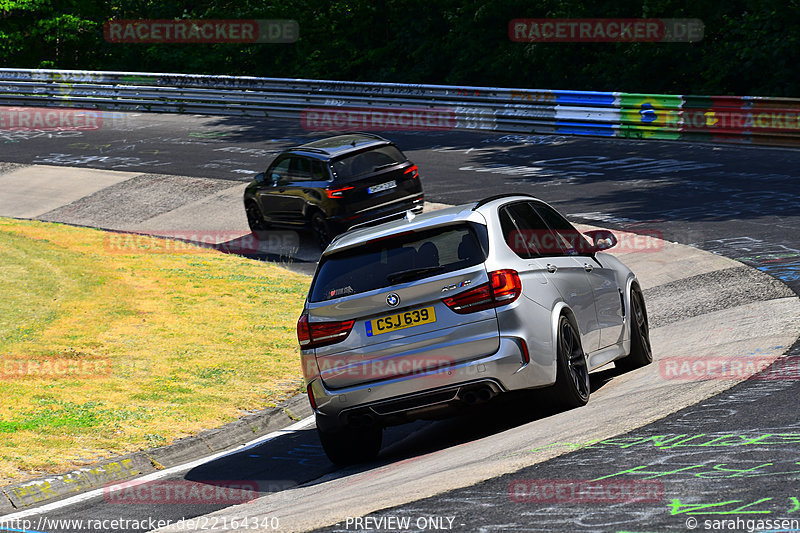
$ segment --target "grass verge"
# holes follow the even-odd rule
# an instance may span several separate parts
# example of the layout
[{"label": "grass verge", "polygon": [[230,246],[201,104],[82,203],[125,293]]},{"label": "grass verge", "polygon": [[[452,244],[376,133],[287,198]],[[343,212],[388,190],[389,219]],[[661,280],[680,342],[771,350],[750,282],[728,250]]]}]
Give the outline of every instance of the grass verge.
[{"label": "grass verge", "polygon": [[294,329],[310,278],[271,265],[181,243],[178,253],[162,239],[137,238],[121,248],[113,245],[116,234],[64,225],[0,218],[0,459],[0,486],[45,474],[65,471],[106,457],[165,444],[207,428],[219,426],[249,412],[266,408],[303,389]]}]

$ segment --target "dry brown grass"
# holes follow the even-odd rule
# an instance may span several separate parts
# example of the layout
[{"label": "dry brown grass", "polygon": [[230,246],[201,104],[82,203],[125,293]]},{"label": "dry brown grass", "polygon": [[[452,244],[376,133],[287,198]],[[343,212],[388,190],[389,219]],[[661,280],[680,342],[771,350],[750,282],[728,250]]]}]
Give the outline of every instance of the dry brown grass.
[{"label": "dry brown grass", "polygon": [[[0,486],[45,473],[64,471],[109,456],[163,444],[230,421],[246,413],[269,407],[303,388],[294,329],[310,278],[275,266],[211,250],[179,246],[185,253],[166,253],[163,239],[136,238],[134,246],[119,250],[106,232],[62,225],[0,218],[0,469]],[[71,362],[71,375],[55,374]]]}]

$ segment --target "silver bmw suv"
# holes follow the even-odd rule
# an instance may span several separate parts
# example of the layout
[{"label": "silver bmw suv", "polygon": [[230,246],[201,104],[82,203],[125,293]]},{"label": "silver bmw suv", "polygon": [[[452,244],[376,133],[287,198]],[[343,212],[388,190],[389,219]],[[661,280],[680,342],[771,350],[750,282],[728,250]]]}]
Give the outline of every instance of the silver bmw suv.
[{"label": "silver bmw suv", "polygon": [[553,401],[568,408],[585,405],[590,395],[589,371],[612,362],[631,369],[652,362],[647,316],[643,296],[635,275],[615,257],[601,252],[617,244],[613,233],[601,229],[581,234],[551,206],[529,195],[512,194],[414,216],[368,228],[351,230],[335,239],[321,256],[297,329],[308,397],[315,413],[319,438],[330,460],[344,464],[373,459],[380,450],[383,427],[417,419],[447,416],[511,390],[551,387]]}]

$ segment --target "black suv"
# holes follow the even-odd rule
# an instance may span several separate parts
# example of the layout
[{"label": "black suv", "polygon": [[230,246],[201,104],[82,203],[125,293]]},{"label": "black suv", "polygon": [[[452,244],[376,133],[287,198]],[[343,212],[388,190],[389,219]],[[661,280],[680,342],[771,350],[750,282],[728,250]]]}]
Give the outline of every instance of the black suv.
[{"label": "black suv", "polygon": [[250,229],[257,235],[272,226],[281,227],[310,227],[323,249],[337,235],[356,225],[384,221],[411,210],[417,213],[422,211],[424,197],[418,169],[392,142],[379,136],[365,133],[352,133],[322,139],[291,148],[279,154],[263,174],[258,174],[245,190],[244,204]]}]

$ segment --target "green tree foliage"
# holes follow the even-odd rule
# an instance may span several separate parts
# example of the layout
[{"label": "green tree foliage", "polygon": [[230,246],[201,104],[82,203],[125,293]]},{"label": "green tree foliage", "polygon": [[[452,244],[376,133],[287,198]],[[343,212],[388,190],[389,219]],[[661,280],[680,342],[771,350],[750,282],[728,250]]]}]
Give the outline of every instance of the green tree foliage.
[{"label": "green tree foliage", "polygon": [[[619,0],[609,3],[568,0],[277,0],[203,0],[196,2],[185,0],[0,0],[0,66],[9,67],[197,73],[444,84],[663,93],[799,96],[800,75],[796,66],[800,57],[800,0],[734,0],[701,2],[685,0]],[[705,39],[696,43],[517,43],[510,40],[506,29],[511,18],[700,18],[705,24]],[[300,24],[300,39],[294,44],[125,44],[105,42],[102,25],[110,19],[277,19],[295,19]]]}]

